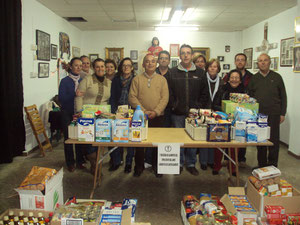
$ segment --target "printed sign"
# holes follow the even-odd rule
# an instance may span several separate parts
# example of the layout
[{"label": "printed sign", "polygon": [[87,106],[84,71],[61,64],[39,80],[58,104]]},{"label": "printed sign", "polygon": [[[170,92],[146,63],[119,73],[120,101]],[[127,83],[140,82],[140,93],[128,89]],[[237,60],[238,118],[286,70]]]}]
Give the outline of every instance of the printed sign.
[{"label": "printed sign", "polygon": [[159,143],[158,146],[158,174],[179,174],[180,168],[180,143]]}]

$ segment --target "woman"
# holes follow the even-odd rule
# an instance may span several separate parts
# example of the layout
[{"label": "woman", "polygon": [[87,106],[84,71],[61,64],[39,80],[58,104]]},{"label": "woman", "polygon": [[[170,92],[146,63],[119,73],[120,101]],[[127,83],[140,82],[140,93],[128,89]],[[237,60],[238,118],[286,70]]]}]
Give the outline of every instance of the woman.
[{"label": "woman", "polygon": [[205,70],[206,64],[206,60],[205,56],[204,56],[200,54],[201,55],[195,55],[193,58],[193,60],[194,64],[204,70]]},{"label": "woman", "polygon": [[[79,74],[82,68],[82,63],[79,57],[75,57],[70,61],[69,65],[70,67],[68,71],[68,76],[62,79],[60,83],[59,90],[59,95],[58,97],[61,104],[62,120],[62,124],[64,135],[64,140],[68,140],[68,126],[73,119],[74,109],[74,99],[76,95],[76,91],[81,80],[80,76]],[[69,171],[72,172],[75,170],[75,164],[73,148],[73,144],[64,144],[65,160]],[[75,145],[76,159],[76,166],[81,169],[85,168],[83,165],[84,162],[83,153],[79,145]]]},{"label": "woman", "polygon": [[[206,80],[208,87],[208,96],[210,96],[208,101],[207,108],[216,111],[220,111],[221,109],[222,91],[223,81],[219,76],[218,74],[221,70],[220,64],[218,60],[214,59],[211,59],[206,65],[205,70],[206,68]],[[213,168],[214,160],[214,149],[210,148],[212,149],[200,149],[200,161],[202,171],[207,169],[207,165]]]},{"label": "woman", "polygon": [[[225,100],[229,100],[230,96],[230,93],[245,93],[245,89],[243,84],[242,81],[242,74],[239,70],[233,69],[235,70],[231,70],[228,74],[228,82],[224,85],[223,90],[223,95],[222,99]],[[215,152],[215,162],[213,174],[218,174],[222,166],[221,163],[223,155],[222,153],[218,151],[219,152]],[[234,149],[232,148],[230,148],[231,154],[232,159],[235,159]],[[232,168],[232,174],[235,175],[235,167],[231,162],[230,165]],[[225,160],[229,160],[227,159],[225,158]]]},{"label": "woman", "polygon": [[106,75],[105,73],[106,78],[112,81],[115,75],[115,74],[117,67],[117,66],[114,60],[108,59],[106,59],[105,61]]},{"label": "woman", "polygon": [[[99,58],[93,61],[92,65],[94,70],[94,74],[86,76],[79,85],[78,90],[81,93],[75,99],[75,106],[76,112],[82,111],[84,104],[103,105],[107,105],[110,97],[111,81],[105,77],[105,64],[103,59]],[[86,145],[87,153],[88,153],[87,157],[91,164],[91,173],[94,173],[95,168],[96,156],[96,152],[97,148]]]},{"label": "woman", "polygon": [[92,73],[90,65],[90,60],[86,55],[82,55],[80,58],[80,59],[82,62],[82,71],[80,73],[81,78],[83,79],[85,76],[93,74]]},{"label": "woman", "polygon": [[[110,103],[112,113],[116,113],[119,105],[129,105],[128,100],[128,95],[132,80],[134,76],[134,72],[133,63],[131,59],[127,57],[122,60],[118,68],[118,71],[112,82],[111,91],[111,95],[109,103]],[[112,163],[111,167],[108,169],[111,171],[117,170],[121,163],[121,154],[124,148],[119,148],[111,153]],[[124,172],[130,174],[132,165],[132,161],[134,154],[134,148],[127,148],[126,164]]]}]

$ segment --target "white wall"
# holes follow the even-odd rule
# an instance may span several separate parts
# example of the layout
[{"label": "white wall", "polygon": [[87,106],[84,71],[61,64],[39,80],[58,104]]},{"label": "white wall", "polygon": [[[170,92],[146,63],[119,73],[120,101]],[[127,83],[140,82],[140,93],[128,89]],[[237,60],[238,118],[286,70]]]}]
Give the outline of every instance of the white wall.
[{"label": "white wall", "polygon": [[[31,45],[36,43],[36,29],[43,31],[50,34],[50,38],[51,44],[55,44],[59,46],[59,32],[64,32],[69,34],[71,46],[80,47],[82,32],[78,29],[39,3],[34,0],[23,0],[22,3],[22,67],[23,77],[24,99],[24,106],[35,104],[39,107],[42,104],[49,100],[58,93],[57,75],[56,68],[56,60],[42,61],[33,60],[33,57],[36,52],[31,50]],[[50,63],[50,74],[49,78],[30,78],[30,72],[38,72],[38,62],[43,62]],[[33,135],[29,123],[25,118],[26,136],[26,151],[27,151],[38,145]]]},{"label": "white wall", "polygon": [[[280,41],[285,38],[294,37],[294,20],[297,15],[297,7],[294,7],[281,13],[264,21],[253,26],[247,29],[242,32],[242,48],[253,48],[253,59],[257,59],[260,53],[261,52],[255,52],[255,47],[260,46],[262,42],[264,35],[264,25],[267,21],[269,26],[268,33],[268,39],[269,43],[278,43],[278,48],[269,51],[269,55],[272,57],[280,57]],[[295,146],[300,145],[299,135],[300,127],[299,129],[300,121],[299,115],[300,103],[298,97],[294,97],[300,85],[300,74],[294,73],[292,67],[280,67],[279,65],[278,73],[282,75],[285,85],[287,91],[288,99],[288,105],[286,117],[286,121],[281,125],[281,141],[290,145],[290,151],[300,156],[300,149]]]}]

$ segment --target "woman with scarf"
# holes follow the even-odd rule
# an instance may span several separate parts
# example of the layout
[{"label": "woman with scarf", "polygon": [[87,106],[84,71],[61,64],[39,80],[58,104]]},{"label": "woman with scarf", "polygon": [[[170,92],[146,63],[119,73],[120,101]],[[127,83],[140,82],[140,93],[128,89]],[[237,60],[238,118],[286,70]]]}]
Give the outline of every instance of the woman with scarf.
[{"label": "woman with scarf", "polygon": [[[208,103],[206,108],[211,109],[215,111],[220,111],[221,109],[221,103],[223,92],[222,93],[223,80],[219,77],[218,73],[219,73],[221,69],[219,61],[216,59],[211,59],[206,65],[205,67],[206,71],[206,80],[208,87],[208,94],[209,98]],[[205,149],[200,149],[200,160],[201,168],[202,170],[206,170],[209,165],[212,169],[214,165],[214,149],[212,148],[207,148]]]},{"label": "woman with scarf", "polygon": [[[68,140],[68,126],[73,119],[74,109],[74,100],[76,95],[76,91],[81,81],[80,75],[79,75],[82,69],[82,63],[80,58],[76,57],[72,58],[69,64],[68,76],[62,79],[59,86],[59,95],[58,97],[61,104],[62,122],[63,131],[64,135],[64,140]],[[64,143],[65,160],[69,171],[72,172],[75,170],[75,162],[73,149],[73,145]],[[75,145],[76,159],[76,164],[77,168],[83,169],[85,168],[83,164],[85,162],[84,159],[82,150],[80,145]]]},{"label": "woman with scarf", "polygon": [[[134,72],[133,63],[131,59],[128,57],[122,60],[119,65],[117,74],[112,81],[111,92],[111,96],[109,102],[111,106],[112,113],[116,113],[119,105],[129,105],[128,100],[128,96],[132,80],[134,76]],[[112,164],[109,169],[111,171],[117,170],[121,163],[123,148],[120,147],[111,153]],[[126,163],[124,173],[131,173],[132,161],[134,154],[134,148],[127,148]]]},{"label": "woman with scarf", "polygon": [[[101,105],[105,105],[109,104],[110,93],[111,85],[111,81],[105,77],[105,64],[103,59],[98,58],[93,61],[92,65],[94,70],[94,73],[85,77],[80,84],[78,88],[78,92],[80,92],[75,99],[76,112],[81,112],[84,104]],[[97,147],[93,147],[89,145],[85,145],[87,153],[87,158],[91,164],[91,173],[94,173],[96,164],[96,155]]]}]

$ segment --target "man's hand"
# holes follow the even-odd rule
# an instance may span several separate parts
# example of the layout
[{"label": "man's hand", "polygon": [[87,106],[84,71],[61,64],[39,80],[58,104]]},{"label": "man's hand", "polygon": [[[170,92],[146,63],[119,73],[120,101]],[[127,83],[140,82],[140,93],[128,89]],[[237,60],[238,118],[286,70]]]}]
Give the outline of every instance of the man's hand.
[{"label": "man's hand", "polygon": [[154,119],[156,116],[156,112],[154,111],[145,111],[146,115],[147,114],[149,119]]},{"label": "man's hand", "polygon": [[281,114],[280,119],[280,124],[284,122],[285,120],[285,116],[282,116]]}]

